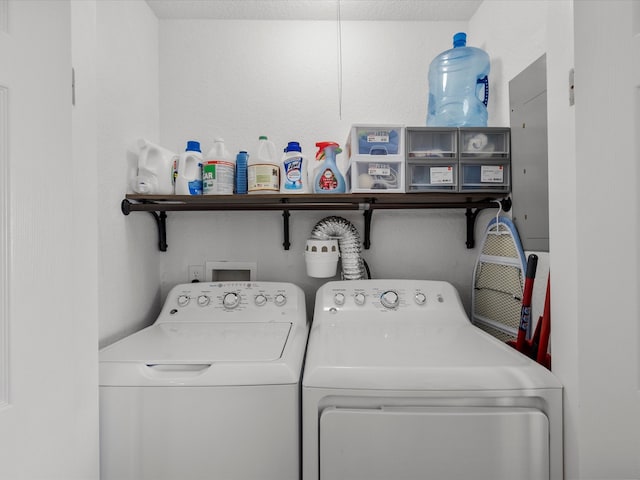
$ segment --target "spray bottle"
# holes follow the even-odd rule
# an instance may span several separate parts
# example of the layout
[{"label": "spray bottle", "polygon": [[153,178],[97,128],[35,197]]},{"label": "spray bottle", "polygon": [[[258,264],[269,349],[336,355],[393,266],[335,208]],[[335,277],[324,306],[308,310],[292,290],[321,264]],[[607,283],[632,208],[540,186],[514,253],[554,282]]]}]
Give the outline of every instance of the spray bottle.
[{"label": "spray bottle", "polygon": [[317,142],[318,151],[316,154],[316,160],[321,161],[320,165],[316,168],[313,183],[313,193],[346,193],[346,187],[345,181],[336,164],[336,154],[343,151],[336,142]]}]

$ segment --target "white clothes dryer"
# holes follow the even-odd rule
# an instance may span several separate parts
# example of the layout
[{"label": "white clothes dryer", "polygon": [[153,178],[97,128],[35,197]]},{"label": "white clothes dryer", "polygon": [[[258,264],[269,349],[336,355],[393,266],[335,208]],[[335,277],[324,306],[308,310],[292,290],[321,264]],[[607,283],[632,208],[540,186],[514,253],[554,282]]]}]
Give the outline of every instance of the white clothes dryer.
[{"label": "white clothes dryer", "polygon": [[264,282],[224,282],[180,284],[170,291],[159,316],[154,324],[105,348],[100,351],[100,406],[101,480],[200,480],[204,479],[269,480],[299,480],[300,473],[300,379],[308,332],[304,294],[300,288],[288,283]]},{"label": "white clothes dryer", "polygon": [[562,410],[562,386],[551,372],[471,324],[454,287],[447,282],[411,280],[359,280],[330,282],[318,289],[303,378],[303,480],[393,480],[456,479],[493,480],[561,480],[563,475]]}]

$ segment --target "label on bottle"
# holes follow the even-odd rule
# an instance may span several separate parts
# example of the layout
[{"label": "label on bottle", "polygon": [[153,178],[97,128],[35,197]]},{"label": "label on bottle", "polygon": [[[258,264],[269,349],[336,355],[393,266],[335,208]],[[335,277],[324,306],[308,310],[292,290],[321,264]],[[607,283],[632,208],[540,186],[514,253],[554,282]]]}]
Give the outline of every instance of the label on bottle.
[{"label": "label on bottle", "polygon": [[202,167],[203,177],[203,194],[233,194],[235,165],[231,162],[220,160],[210,160],[204,162]]},{"label": "label on bottle", "polygon": [[283,188],[287,190],[294,191],[302,190],[304,181],[302,173],[304,159],[301,157],[293,157],[283,161],[285,176],[283,179]]},{"label": "label on bottle", "polygon": [[277,165],[269,164],[254,164],[248,166],[247,174],[248,176],[248,192],[267,192],[272,191],[279,192],[279,168]]},{"label": "label on bottle", "polygon": [[202,182],[199,178],[195,180],[189,181],[187,185],[188,185],[189,194],[192,195],[201,195],[202,193]]},{"label": "label on bottle", "polygon": [[330,168],[326,168],[322,173],[318,179],[317,188],[322,191],[330,191],[338,189],[338,180],[334,172]]}]

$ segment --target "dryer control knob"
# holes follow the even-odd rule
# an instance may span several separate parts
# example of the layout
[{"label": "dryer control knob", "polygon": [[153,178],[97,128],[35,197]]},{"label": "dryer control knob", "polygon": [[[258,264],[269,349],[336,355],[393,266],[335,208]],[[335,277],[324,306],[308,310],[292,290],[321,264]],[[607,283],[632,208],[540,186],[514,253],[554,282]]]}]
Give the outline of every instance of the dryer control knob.
[{"label": "dryer control knob", "polygon": [[256,306],[263,306],[267,303],[267,299],[265,295],[261,294],[259,294],[255,296],[254,302]]},{"label": "dryer control knob", "polygon": [[223,305],[225,308],[232,309],[238,306],[240,302],[240,297],[237,293],[233,292],[229,292],[231,293],[226,293],[223,298]]},{"label": "dryer control knob", "polygon": [[381,304],[386,308],[390,309],[394,309],[398,307],[399,303],[399,297],[396,291],[389,290],[383,293],[380,298],[381,300]]},{"label": "dryer control knob", "polygon": [[354,295],[354,299],[356,304],[359,305],[364,305],[366,300],[366,297],[364,293],[359,292]]},{"label": "dryer control knob", "polygon": [[190,297],[187,295],[180,295],[177,300],[178,306],[183,307],[187,306],[188,305],[190,301]]},{"label": "dryer control knob", "polygon": [[204,295],[200,295],[199,297],[198,295],[197,301],[198,305],[202,307],[209,305],[210,299],[208,296]]},{"label": "dryer control knob", "polygon": [[282,306],[286,304],[287,299],[285,295],[283,294],[277,294],[274,299],[274,301],[275,305],[280,306]]},{"label": "dryer control knob", "polygon": [[339,306],[340,306],[344,305],[345,301],[345,295],[342,293],[336,293],[334,296],[334,303]]},{"label": "dryer control knob", "polygon": [[415,302],[419,305],[423,305],[425,304],[427,299],[425,294],[421,292],[417,292],[415,296]]}]

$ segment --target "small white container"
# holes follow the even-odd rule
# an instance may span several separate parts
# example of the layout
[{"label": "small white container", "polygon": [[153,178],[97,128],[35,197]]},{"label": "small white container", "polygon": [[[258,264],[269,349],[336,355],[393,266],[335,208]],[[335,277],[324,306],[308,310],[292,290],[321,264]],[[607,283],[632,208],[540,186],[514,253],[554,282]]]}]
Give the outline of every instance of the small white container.
[{"label": "small white container", "polygon": [[338,241],[334,239],[327,240],[307,239],[305,253],[304,252],[307,275],[314,278],[329,278],[336,275],[338,262],[340,256],[339,251]]}]

